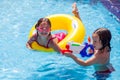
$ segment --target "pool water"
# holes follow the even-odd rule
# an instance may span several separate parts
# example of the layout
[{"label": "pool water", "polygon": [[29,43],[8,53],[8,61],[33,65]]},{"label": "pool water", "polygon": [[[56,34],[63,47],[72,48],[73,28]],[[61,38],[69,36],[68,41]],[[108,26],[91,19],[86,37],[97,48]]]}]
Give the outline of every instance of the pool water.
[{"label": "pool water", "polygon": [[[64,14],[68,14],[72,15],[71,11],[72,11],[71,4],[76,1],[78,6],[79,12],[83,23],[86,29],[86,33],[85,40],[86,41],[88,36],[91,36],[92,33],[96,28],[103,27],[110,29],[112,36],[111,47],[112,45],[111,57],[111,61],[116,70],[116,71],[112,73],[108,80],[119,80],[120,78],[120,73],[119,75],[120,69],[119,70],[120,64],[120,53],[120,47],[119,49],[120,43],[120,23],[115,19],[113,14],[112,14],[107,10],[104,7],[99,1],[95,3],[90,2],[90,0],[17,0],[19,1],[11,0],[0,0],[0,80],[95,80],[93,76],[91,75],[95,72],[92,66],[86,67],[81,66],[77,64],[71,59],[60,54],[54,52],[54,53],[49,52],[49,53],[33,51],[27,49],[25,45],[28,39],[28,35],[31,28],[39,18],[54,14],[60,14],[60,13]],[[81,58],[79,55],[77,56]]]}]

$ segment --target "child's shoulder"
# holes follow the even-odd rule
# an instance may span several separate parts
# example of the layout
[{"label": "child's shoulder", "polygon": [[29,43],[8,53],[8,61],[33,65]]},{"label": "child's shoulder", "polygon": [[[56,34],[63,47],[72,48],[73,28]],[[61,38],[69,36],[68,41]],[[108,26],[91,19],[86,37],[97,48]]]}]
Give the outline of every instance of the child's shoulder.
[{"label": "child's shoulder", "polygon": [[34,34],[30,39],[29,41],[35,41],[37,38],[37,34]]}]

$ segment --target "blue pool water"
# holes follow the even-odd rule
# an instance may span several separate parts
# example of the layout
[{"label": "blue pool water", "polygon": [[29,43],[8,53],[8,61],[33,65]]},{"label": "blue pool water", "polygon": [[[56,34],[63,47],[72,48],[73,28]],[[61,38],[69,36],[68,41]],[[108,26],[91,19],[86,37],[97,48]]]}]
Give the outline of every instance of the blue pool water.
[{"label": "blue pool water", "polygon": [[112,36],[111,47],[112,45],[111,57],[111,61],[116,70],[108,79],[109,80],[119,80],[120,78],[120,73],[119,75],[120,69],[119,70],[120,64],[120,47],[120,23],[116,21],[113,14],[112,14],[102,6],[102,4],[98,2],[96,3],[92,3],[88,0],[58,0],[17,0],[19,1],[11,0],[0,0],[0,80],[95,80],[92,75],[94,71],[93,67],[92,66],[86,67],[81,66],[77,64],[71,59],[62,55],[55,53],[49,53],[33,51],[27,49],[25,45],[28,38],[29,31],[34,23],[41,17],[59,13],[68,14],[72,15],[71,10],[72,10],[71,6],[74,1],[78,2],[77,3],[81,18],[86,29],[86,37],[90,35],[97,28],[102,26],[107,28],[111,30]]}]

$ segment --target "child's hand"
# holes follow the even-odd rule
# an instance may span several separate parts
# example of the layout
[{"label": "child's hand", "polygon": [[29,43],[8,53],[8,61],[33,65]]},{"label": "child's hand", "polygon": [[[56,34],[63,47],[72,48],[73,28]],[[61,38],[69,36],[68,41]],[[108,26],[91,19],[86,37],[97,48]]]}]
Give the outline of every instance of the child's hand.
[{"label": "child's hand", "polygon": [[26,47],[29,49],[32,49],[28,43],[26,43]]},{"label": "child's hand", "polygon": [[72,7],[73,9],[72,8],[72,12],[74,15],[78,14],[78,11],[76,3],[73,3]]},{"label": "child's hand", "polygon": [[78,9],[76,3],[73,3],[72,8],[72,12],[74,15],[76,17],[81,20],[80,16],[79,15]]},{"label": "child's hand", "polygon": [[89,49],[88,52],[90,54],[94,53],[95,52],[91,49]]},{"label": "child's hand", "polygon": [[66,53],[72,53],[73,51],[69,49],[70,47],[70,45],[66,44],[66,49],[61,50],[62,54],[64,55]]}]

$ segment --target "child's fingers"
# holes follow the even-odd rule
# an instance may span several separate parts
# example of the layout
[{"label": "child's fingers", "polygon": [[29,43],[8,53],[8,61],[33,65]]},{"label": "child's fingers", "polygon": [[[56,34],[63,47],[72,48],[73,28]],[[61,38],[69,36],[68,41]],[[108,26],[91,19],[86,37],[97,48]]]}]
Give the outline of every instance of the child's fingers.
[{"label": "child's fingers", "polygon": [[73,8],[72,12],[74,13],[78,11],[76,4],[77,3],[73,3],[72,8]]},{"label": "child's fingers", "polygon": [[76,7],[76,3],[73,3],[72,8],[75,9]]}]

